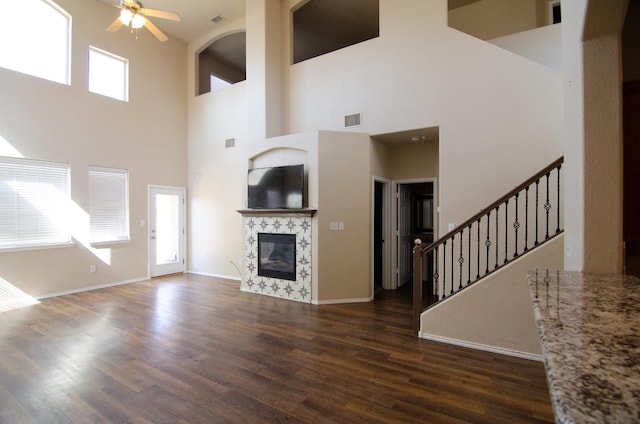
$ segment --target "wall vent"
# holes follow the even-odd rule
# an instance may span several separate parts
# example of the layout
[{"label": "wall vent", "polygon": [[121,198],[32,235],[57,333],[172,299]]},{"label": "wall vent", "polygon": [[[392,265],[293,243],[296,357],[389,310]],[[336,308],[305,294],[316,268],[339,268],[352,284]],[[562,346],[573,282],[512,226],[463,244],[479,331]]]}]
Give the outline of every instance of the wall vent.
[{"label": "wall vent", "polygon": [[360,112],[355,114],[347,115],[344,118],[345,128],[361,126],[361,116]]},{"label": "wall vent", "polygon": [[235,146],[235,138],[225,139],[225,148],[231,148]]}]

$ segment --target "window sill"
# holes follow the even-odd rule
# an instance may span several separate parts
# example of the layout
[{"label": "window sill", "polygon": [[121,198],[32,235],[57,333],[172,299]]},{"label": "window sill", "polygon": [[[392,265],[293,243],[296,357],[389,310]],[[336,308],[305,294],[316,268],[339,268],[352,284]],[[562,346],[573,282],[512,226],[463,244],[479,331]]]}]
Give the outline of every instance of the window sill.
[{"label": "window sill", "polygon": [[131,239],[127,239],[125,240],[101,241],[102,242],[92,242],[91,241],[90,246],[94,248],[108,248],[114,245],[126,244],[131,243]]},{"label": "window sill", "polygon": [[32,245],[28,246],[12,247],[0,248],[0,253],[23,252],[27,251],[46,250],[51,249],[70,248],[75,246],[75,243],[71,242],[64,243],[41,245]]}]

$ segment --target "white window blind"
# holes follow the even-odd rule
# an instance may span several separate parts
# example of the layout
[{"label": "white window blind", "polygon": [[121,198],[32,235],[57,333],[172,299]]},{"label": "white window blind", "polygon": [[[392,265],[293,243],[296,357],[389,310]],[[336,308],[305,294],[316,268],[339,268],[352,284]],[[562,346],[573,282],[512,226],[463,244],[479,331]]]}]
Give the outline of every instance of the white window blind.
[{"label": "white window blind", "polygon": [[41,161],[19,158],[0,157],[0,249],[17,249],[65,244],[71,243],[68,218],[70,198],[70,173],[68,164]]},{"label": "white window blind", "polygon": [[128,176],[128,170],[90,166],[89,170],[90,190],[90,231],[91,243],[110,243],[130,240],[129,229]]}]

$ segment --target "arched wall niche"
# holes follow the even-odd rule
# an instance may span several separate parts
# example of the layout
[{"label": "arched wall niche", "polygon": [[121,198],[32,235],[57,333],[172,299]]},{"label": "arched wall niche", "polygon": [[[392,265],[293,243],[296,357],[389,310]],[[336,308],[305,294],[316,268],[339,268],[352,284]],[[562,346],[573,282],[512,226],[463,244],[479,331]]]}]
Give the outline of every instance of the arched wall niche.
[{"label": "arched wall niche", "polygon": [[240,28],[221,33],[204,43],[195,53],[196,71],[196,95],[200,95],[246,80],[246,29]]},{"label": "arched wall niche", "polygon": [[308,171],[308,159],[309,153],[307,150],[288,147],[279,147],[262,151],[249,158],[248,169],[265,167],[291,165],[301,164],[305,165],[305,171]]}]

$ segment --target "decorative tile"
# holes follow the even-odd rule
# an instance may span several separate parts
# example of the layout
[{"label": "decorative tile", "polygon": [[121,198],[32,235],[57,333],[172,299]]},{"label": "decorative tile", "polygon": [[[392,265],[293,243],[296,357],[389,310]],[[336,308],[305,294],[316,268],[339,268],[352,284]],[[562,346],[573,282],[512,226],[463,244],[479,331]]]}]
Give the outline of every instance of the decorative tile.
[{"label": "decorative tile", "polygon": [[[268,216],[259,218],[249,217],[244,217],[244,240],[245,270],[240,290],[307,303],[311,303],[311,273],[312,227],[311,217],[297,217]],[[258,276],[258,233],[287,234],[296,234],[296,281],[292,281],[262,276]]]}]

